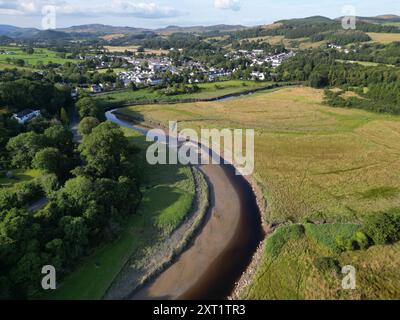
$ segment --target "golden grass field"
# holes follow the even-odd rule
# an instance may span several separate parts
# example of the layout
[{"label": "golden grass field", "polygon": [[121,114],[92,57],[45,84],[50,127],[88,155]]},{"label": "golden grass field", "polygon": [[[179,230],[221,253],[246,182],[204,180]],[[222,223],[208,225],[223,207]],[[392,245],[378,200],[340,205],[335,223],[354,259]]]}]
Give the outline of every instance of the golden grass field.
[{"label": "golden grass field", "polygon": [[[255,128],[255,171],[254,176],[264,191],[264,195],[269,205],[264,218],[269,222],[302,222],[306,220],[347,223],[360,223],[366,214],[400,207],[400,117],[376,114],[354,109],[334,108],[323,105],[323,91],[304,87],[290,87],[235,100],[220,102],[167,105],[136,106],[121,110],[133,116],[141,115],[147,120],[166,125],[170,119],[179,121],[179,128],[244,128]],[[341,290],[341,275],[318,271],[314,265],[315,258],[332,256],[326,249],[307,236],[297,239],[289,239],[279,256],[274,258],[264,253],[253,282],[241,296],[247,299],[369,299],[400,298],[400,245],[373,247],[364,251],[347,252],[334,256],[342,265],[352,264],[357,268],[358,288],[354,291]]]},{"label": "golden grass field", "polygon": [[381,43],[386,44],[393,42],[400,41],[400,34],[396,33],[366,33],[371,37],[372,41]]}]

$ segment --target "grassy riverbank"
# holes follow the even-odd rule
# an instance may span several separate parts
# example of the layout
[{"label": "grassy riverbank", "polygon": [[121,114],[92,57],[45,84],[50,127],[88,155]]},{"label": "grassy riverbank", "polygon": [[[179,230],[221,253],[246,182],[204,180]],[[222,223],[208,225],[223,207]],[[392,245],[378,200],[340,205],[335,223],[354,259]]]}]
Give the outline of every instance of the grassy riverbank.
[{"label": "grassy riverbank", "polygon": [[[400,177],[397,172],[400,168],[398,156],[400,148],[400,117],[371,113],[360,110],[334,108],[323,105],[323,91],[302,87],[292,87],[230,101],[186,104],[135,106],[119,110],[125,114],[164,124],[171,120],[179,120],[179,129],[192,128],[198,130],[202,128],[252,128],[256,130],[255,147],[255,170],[254,177],[260,185],[269,204],[265,217],[268,222],[286,222],[303,223],[307,221],[319,223],[331,223],[334,229],[317,225],[312,232],[306,232],[300,236],[284,238],[282,249],[276,257],[272,257],[267,249],[270,239],[266,243],[259,268],[247,297],[255,299],[338,298],[371,298],[398,297],[400,289],[393,288],[392,283],[398,283],[398,276],[395,271],[400,265],[399,245],[374,246],[367,250],[331,253],[324,244],[325,238],[312,236],[332,234],[333,238],[354,229],[339,226],[359,225],[368,214],[379,214],[400,207]],[[353,294],[341,292],[341,278],[328,278],[328,272],[314,269],[314,260],[325,257],[336,259],[339,265],[352,264],[359,270],[360,286]],[[384,252],[390,257],[390,265],[381,275],[379,269],[389,261],[377,252]],[[283,290],[277,290],[277,286],[282,286]]]},{"label": "grassy riverbank", "polygon": [[231,94],[236,94],[242,92],[249,91],[265,87],[273,83],[266,82],[244,81],[237,81],[233,80],[231,81],[208,83],[202,83],[197,85],[201,90],[195,93],[187,94],[167,95],[161,90],[156,90],[153,88],[146,88],[134,91],[132,90],[126,90],[98,95],[94,97],[99,105],[104,108],[112,108],[117,107],[131,103],[134,104],[140,102],[160,101],[169,102],[192,99],[211,99]]},{"label": "grassy riverbank", "polygon": [[77,270],[61,282],[57,290],[41,298],[52,299],[101,299],[116,277],[134,253],[139,252],[164,241],[171,233],[185,218],[191,207],[195,194],[194,179],[190,168],[177,165],[165,166],[149,166],[145,160],[145,148],[147,144],[142,136],[132,130],[124,129],[126,134],[135,146],[141,147],[142,151],[136,160],[142,174],[143,183],[141,189],[143,198],[137,213],[126,221],[125,227],[118,240],[99,249],[89,257],[85,261]]}]

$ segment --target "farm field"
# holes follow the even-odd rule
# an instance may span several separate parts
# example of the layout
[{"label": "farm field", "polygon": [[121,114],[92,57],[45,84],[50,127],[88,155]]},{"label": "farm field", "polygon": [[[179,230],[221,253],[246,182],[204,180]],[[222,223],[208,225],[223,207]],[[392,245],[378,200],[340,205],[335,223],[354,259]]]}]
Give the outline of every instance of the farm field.
[{"label": "farm field", "polygon": [[379,42],[385,44],[387,44],[393,42],[400,41],[400,34],[398,33],[367,33],[371,38],[373,42]]},{"label": "farm field", "polygon": [[21,47],[0,46],[0,50],[3,50],[7,52],[12,52],[15,54],[0,54],[0,68],[11,68],[16,67],[13,63],[8,63],[7,59],[16,60],[21,59],[25,61],[25,68],[33,69],[40,64],[47,64],[50,62],[61,64],[65,64],[67,62],[77,62],[77,60],[65,59],[58,57],[56,52],[51,51],[47,49],[39,48],[34,48],[35,52],[31,55],[24,52]]},{"label": "farm field", "polygon": [[[400,168],[399,154],[400,150],[400,117],[376,114],[354,109],[334,108],[323,105],[323,91],[304,87],[292,87],[239,99],[221,102],[166,105],[135,106],[119,110],[126,114],[166,125],[169,120],[179,120],[179,129],[188,128],[199,130],[203,128],[254,128],[256,132],[255,143],[255,170],[254,177],[262,188],[270,206],[263,215],[267,222],[304,223],[308,221],[329,223],[325,225],[308,226],[304,232],[290,231],[283,241],[276,256],[270,254],[271,239],[267,240],[260,266],[253,283],[244,294],[245,299],[347,299],[399,297],[400,288],[392,286],[399,281],[398,268],[400,263],[399,244],[369,248],[368,250],[339,253],[330,247],[338,236],[351,237],[367,214],[382,212],[400,207],[400,178],[397,173]],[[321,270],[316,267],[316,260],[325,257],[333,258],[341,266],[348,264],[356,265],[359,274],[360,288],[351,294],[340,291],[341,283],[331,270]]]},{"label": "farm field", "polygon": [[[105,50],[106,48],[110,53],[121,52],[129,51],[133,52],[137,52],[137,49],[140,47],[138,46],[105,46]],[[145,49],[145,54],[153,54],[157,55],[168,54],[169,51],[168,50],[164,50],[158,49],[160,50]]]},{"label": "farm field", "polygon": [[143,197],[137,213],[128,219],[119,239],[112,243],[108,244],[95,252],[73,273],[61,282],[59,289],[45,296],[35,297],[41,299],[72,299],[77,300],[86,299],[93,300],[102,298],[113,281],[134,253],[141,259],[145,256],[146,247],[151,246],[166,239],[169,235],[182,221],[190,209],[195,193],[195,189],[192,172],[188,167],[176,166],[171,165],[167,170],[165,166],[151,167],[145,160],[145,149],[146,143],[144,137],[131,130],[124,129],[125,133],[135,145],[141,147],[142,151],[138,163],[140,163],[140,171],[143,175],[142,193]]},{"label": "farm field", "polygon": [[266,82],[242,81],[231,81],[199,84],[200,90],[199,92],[191,94],[181,94],[170,96],[166,95],[160,91],[156,91],[151,88],[140,89],[136,91],[126,90],[113,93],[107,93],[95,96],[95,98],[102,107],[107,108],[120,106],[129,103],[133,103],[143,101],[152,101],[156,100],[167,101],[176,101],[184,99],[208,99],[235,93],[238,93],[267,86],[272,83]]}]

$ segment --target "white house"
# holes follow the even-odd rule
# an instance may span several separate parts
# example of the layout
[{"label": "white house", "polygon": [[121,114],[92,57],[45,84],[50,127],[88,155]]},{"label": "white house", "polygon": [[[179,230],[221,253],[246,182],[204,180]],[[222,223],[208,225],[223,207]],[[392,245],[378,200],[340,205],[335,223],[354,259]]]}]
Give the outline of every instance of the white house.
[{"label": "white house", "polygon": [[152,77],[148,79],[148,83],[149,85],[153,85],[153,86],[162,84],[163,80],[158,78],[157,78]]},{"label": "white house", "polygon": [[14,114],[12,118],[18,122],[20,124],[24,124],[37,117],[41,115],[41,112],[38,110],[34,111],[30,109],[26,109],[16,114]]},{"label": "white house", "polygon": [[100,85],[92,85],[91,88],[92,92],[95,93],[101,93],[102,91],[102,89]]}]

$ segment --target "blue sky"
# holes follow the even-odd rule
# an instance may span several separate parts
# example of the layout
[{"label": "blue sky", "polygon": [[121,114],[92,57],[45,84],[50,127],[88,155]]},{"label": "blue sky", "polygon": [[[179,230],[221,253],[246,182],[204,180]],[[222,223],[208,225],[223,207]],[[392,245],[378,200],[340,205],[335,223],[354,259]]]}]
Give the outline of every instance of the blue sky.
[{"label": "blue sky", "polygon": [[26,27],[40,27],[42,19],[42,10],[45,5],[52,5],[56,8],[57,16],[57,27],[63,27],[91,23],[98,23],[122,26],[130,26],[150,28],[157,28],[172,25],[190,26],[194,25],[231,24],[254,25],[269,23],[284,18],[304,17],[314,15],[322,15],[334,18],[343,15],[343,7],[350,5],[355,7],[357,15],[366,16],[391,13],[400,15],[400,0],[273,0],[149,0],[22,0],[0,0],[0,24],[9,24]]}]

